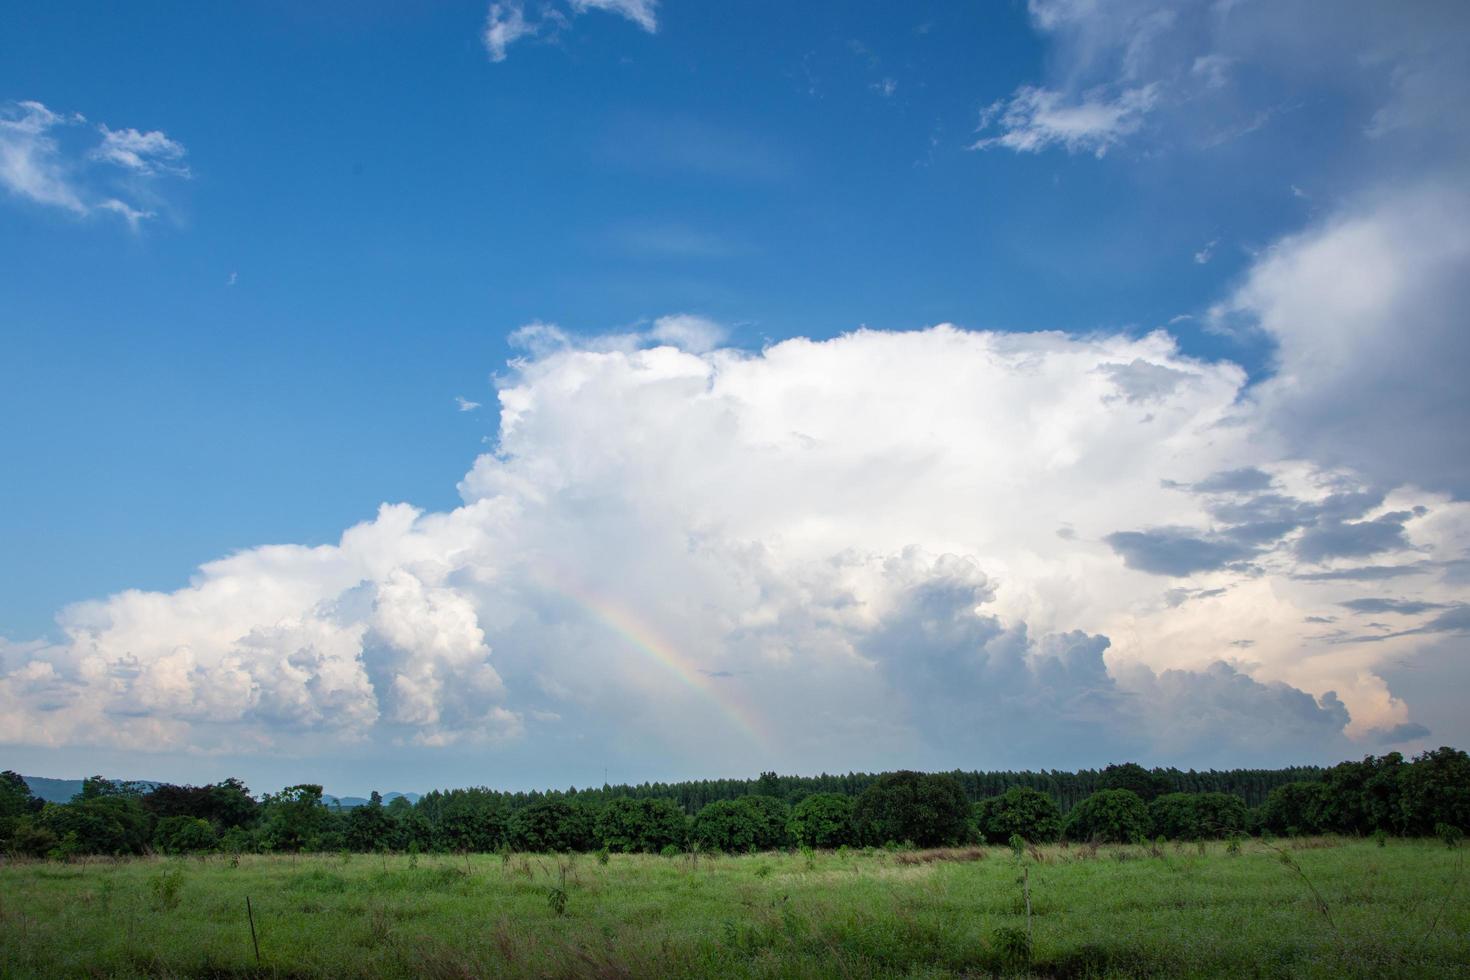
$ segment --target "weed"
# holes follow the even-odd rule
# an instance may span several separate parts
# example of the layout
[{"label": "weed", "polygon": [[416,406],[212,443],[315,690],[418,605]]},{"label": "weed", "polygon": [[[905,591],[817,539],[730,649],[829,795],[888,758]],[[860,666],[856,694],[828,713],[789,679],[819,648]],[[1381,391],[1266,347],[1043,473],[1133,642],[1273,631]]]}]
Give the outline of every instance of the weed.
[{"label": "weed", "polygon": [[1465,835],[1462,829],[1457,826],[1444,822],[1440,822],[1435,825],[1435,835],[1448,849],[1455,849],[1463,842]]}]

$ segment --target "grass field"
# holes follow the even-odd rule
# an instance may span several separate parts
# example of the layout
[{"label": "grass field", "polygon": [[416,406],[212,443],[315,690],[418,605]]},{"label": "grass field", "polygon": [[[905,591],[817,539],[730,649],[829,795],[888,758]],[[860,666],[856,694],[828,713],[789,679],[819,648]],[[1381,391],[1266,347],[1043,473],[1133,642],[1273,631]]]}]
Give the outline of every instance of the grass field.
[{"label": "grass field", "polygon": [[[260,856],[124,860],[66,864],[17,861],[0,867],[0,972],[4,977],[55,976],[756,976],[1123,976],[1470,977],[1470,882],[1462,875],[1463,853],[1432,842],[1313,840],[1279,843],[1286,857],[1252,841],[1231,855],[1225,845],[1040,849],[1021,860],[1000,848],[918,852],[778,853],[734,857],[580,856]],[[260,957],[257,967],[245,897],[253,905]],[[1027,917],[1023,867],[1030,896],[1031,952],[1025,951]]]}]

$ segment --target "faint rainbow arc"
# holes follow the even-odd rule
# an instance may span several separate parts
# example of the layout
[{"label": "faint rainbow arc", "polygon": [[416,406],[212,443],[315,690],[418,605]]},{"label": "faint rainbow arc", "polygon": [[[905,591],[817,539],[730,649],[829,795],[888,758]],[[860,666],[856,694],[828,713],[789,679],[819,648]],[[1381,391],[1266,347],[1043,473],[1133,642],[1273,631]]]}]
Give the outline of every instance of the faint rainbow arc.
[{"label": "faint rainbow arc", "polygon": [[633,648],[665,669],[685,686],[710,702],[737,728],[758,746],[767,747],[767,723],[748,707],[725,691],[719,690],[713,679],[702,673],[700,668],[631,611],[579,584],[574,577],[558,572],[535,576],[542,587],[568,600],[621,638]]}]

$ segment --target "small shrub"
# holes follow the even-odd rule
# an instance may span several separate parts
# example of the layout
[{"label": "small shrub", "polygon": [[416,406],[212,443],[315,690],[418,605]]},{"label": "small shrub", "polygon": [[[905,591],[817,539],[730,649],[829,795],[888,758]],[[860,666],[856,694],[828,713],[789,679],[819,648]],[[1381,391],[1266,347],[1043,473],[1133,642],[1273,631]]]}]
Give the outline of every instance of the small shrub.
[{"label": "small shrub", "polygon": [[683,852],[677,844],[669,843],[662,848],[660,853],[664,857],[677,857]]},{"label": "small shrub", "polygon": [[1241,834],[1232,834],[1227,838],[1226,845],[1226,853],[1231,856],[1237,856],[1241,853],[1243,838]]},{"label": "small shrub", "polygon": [[1010,834],[1008,844],[1014,855],[1019,860],[1023,855],[1026,843],[1023,837],[1017,833]]},{"label": "small shrub", "polygon": [[1381,827],[1373,832],[1371,838],[1376,846],[1380,848],[1385,848],[1388,840],[1388,834]]},{"label": "small shrub", "polygon": [[153,877],[150,881],[149,886],[155,906],[160,910],[169,911],[177,908],[180,903],[184,877],[183,870],[177,867],[172,867]]},{"label": "small shrub", "polygon": [[762,879],[769,877],[772,872],[771,865],[763,863],[754,868],[754,874],[757,878]]},{"label": "small shrub", "polygon": [[564,916],[568,900],[567,892],[563,886],[554,886],[549,889],[547,898],[549,908],[558,916]]},{"label": "small shrub", "polygon": [[1450,849],[1456,848],[1463,842],[1465,835],[1462,829],[1454,825],[1444,822],[1440,822],[1435,825],[1435,836]]},{"label": "small shrub", "polygon": [[604,866],[608,865],[610,858],[608,847],[604,846],[597,850],[596,857],[598,864]]},{"label": "small shrub", "polygon": [[1023,970],[1030,966],[1032,957],[1032,947],[1031,938],[1024,929],[1012,927],[1005,927],[994,930],[991,937],[991,944],[1003,969],[1016,971]]}]

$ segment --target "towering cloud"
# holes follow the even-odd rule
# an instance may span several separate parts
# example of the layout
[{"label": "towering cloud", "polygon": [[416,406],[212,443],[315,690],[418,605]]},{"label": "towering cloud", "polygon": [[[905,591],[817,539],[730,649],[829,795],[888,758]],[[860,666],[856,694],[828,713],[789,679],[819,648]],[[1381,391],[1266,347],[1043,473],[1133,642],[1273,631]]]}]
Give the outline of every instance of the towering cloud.
[{"label": "towering cloud", "polygon": [[[501,383],[499,442],[463,478],[463,506],[443,514],[389,504],[332,546],[255,548],[202,567],[190,586],[170,594],[127,592],[62,612],[62,643],[8,647],[0,692],[0,738],[12,743],[266,750],[307,732],[322,745],[378,740],[437,745],[480,742],[531,755],[567,734],[606,738],[614,749],[658,744],[696,764],[870,765],[888,763],[1041,765],[1081,745],[1092,763],[1127,754],[1185,762],[1325,757],[1345,750],[1344,731],[1410,731],[1408,713],[1370,669],[1398,640],[1332,643],[1315,621],[1343,613],[1359,582],[1290,577],[1336,559],[1423,559],[1464,524],[1458,506],[1416,491],[1354,491],[1352,474],[1285,459],[1262,407],[1241,397],[1244,375],[1232,365],[1184,358],[1164,334],[1136,338],[969,332],[946,326],[906,334],[864,330],[829,341],[788,340],[756,354],[709,347],[715,325],[671,317],[650,336],[605,337],[586,344],[542,324],[521,334],[530,348]],[[1344,545],[1343,528],[1392,527],[1368,549]]]}]

